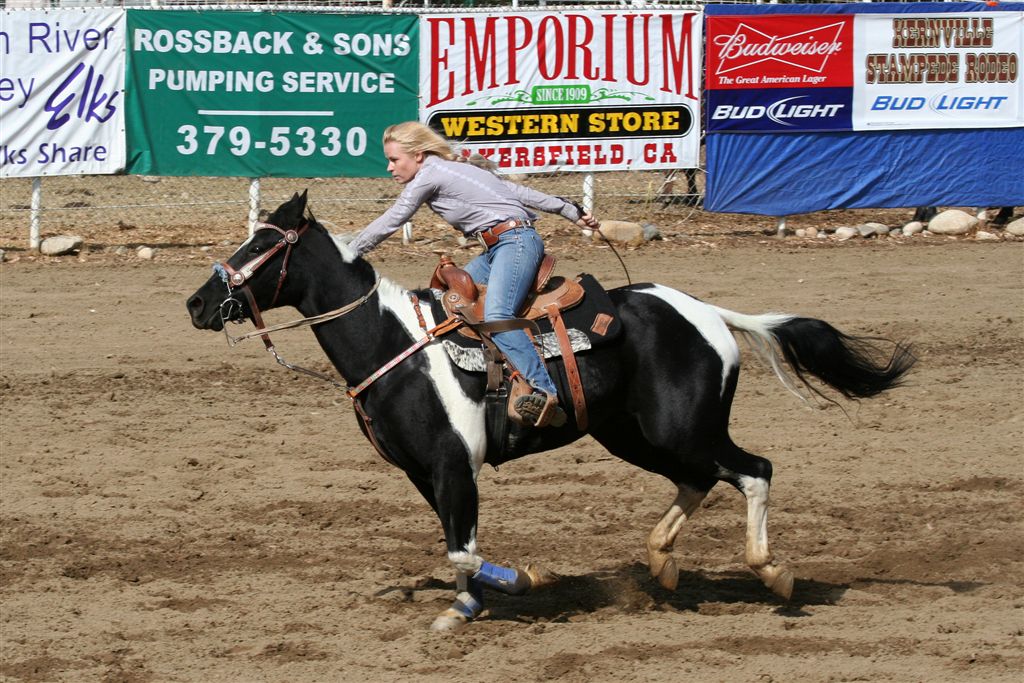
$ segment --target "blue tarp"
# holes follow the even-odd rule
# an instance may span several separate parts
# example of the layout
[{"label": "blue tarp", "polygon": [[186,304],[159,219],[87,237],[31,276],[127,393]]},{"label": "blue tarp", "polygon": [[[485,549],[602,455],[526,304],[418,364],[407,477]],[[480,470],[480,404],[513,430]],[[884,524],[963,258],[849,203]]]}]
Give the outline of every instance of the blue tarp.
[{"label": "blue tarp", "polygon": [[[852,131],[809,133],[713,133],[706,136],[707,170],[705,210],[780,216],[830,209],[933,206],[1024,206],[1024,127],[975,130]],[[706,15],[898,13],[1024,11],[1024,3],[1002,3],[994,7],[981,3],[891,3],[784,5],[707,5]]]}]

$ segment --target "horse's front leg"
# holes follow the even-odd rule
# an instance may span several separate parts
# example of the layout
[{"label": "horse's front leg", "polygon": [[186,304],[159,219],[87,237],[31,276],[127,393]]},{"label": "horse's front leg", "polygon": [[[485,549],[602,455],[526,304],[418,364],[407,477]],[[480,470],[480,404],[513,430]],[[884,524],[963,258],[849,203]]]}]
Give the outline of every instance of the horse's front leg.
[{"label": "horse's front leg", "polygon": [[520,570],[487,562],[478,551],[476,541],[476,530],[478,511],[478,491],[473,473],[467,467],[465,472],[458,468],[445,468],[433,477],[433,492],[437,513],[444,529],[448,557],[456,572],[456,598],[452,605],[435,619],[431,628],[437,631],[455,630],[479,616],[484,610],[484,587],[510,595],[521,595],[533,588],[553,582],[554,575],[529,565]]}]

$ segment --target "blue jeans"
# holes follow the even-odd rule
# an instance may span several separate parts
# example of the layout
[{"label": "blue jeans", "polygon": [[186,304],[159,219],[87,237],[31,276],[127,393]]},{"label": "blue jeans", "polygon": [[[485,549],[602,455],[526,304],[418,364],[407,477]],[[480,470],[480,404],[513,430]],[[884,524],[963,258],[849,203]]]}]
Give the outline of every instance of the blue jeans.
[{"label": "blue jeans", "polygon": [[[485,322],[514,319],[534,282],[544,251],[543,240],[533,228],[518,228],[501,233],[496,244],[463,267],[477,283],[488,285],[484,314]],[[544,364],[525,331],[513,330],[493,335],[493,340],[511,363],[533,387],[557,396],[557,390]]]}]

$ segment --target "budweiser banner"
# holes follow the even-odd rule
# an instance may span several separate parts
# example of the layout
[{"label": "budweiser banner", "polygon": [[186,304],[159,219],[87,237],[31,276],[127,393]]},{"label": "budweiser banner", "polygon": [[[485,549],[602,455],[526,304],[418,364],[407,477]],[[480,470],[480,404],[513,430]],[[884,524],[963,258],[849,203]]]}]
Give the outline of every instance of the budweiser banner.
[{"label": "budweiser banner", "polygon": [[440,14],[423,16],[420,27],[420,119],[453,140],[463,142],[465,152],[476,152],[494,161],[501,172],[587,171],[697,167],[699,158],[700,65],[702,14],[690,11],[672,10],[628,11],[608,10],[565,13],[532,12],[494,15]]},{"label": "budweiser banner", "polygon": [[847,130],[851,129],[853,70],[853,16],[787,15],[783,16],[713,16],[708,18],[707,69],[708,131],[790,131]]},{"label": "budweiser banner", "polygon": [[46,10],[0,11],[0,177],[114,173],[125,165],[124,119],[123,114],[125,12],[119,9],[85,10]]},{"label": "budweiser banner", "polygon": [[1024,126],[1024,82],[1019,73],[1024,33],[1024,12],[957,13],[953,12],[910,14],[799,14],[708,17],[707,40],[708,131],[815,131],[999,127]]}]

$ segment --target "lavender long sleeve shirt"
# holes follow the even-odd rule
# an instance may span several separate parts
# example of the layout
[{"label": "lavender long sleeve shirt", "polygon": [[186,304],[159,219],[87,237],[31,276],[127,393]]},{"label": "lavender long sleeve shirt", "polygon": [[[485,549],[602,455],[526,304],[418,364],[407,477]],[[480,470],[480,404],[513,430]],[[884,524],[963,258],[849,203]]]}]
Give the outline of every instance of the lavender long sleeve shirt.
[{"label": "lavender long sleeve shirt", "polygon": [[558,214],[571,221],[579,221],[580,215],[576,207],[570,202],[503,179],[487,170],[462,162],[450,161],[428,154],[416,175],[405,187],[391,208],[367,226],[349,245],[360,254],[366,253],[401,227],[424,203],[445,220],[468,236],[510,219],[533,221],[538,217],[530,209]]}]

